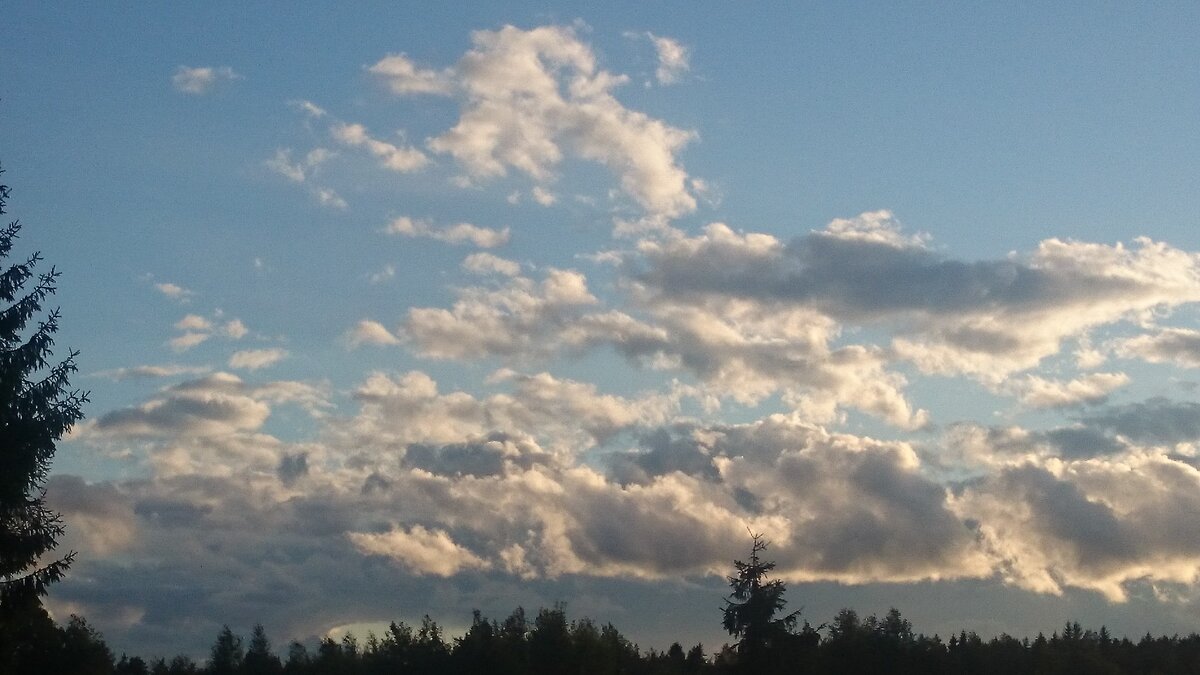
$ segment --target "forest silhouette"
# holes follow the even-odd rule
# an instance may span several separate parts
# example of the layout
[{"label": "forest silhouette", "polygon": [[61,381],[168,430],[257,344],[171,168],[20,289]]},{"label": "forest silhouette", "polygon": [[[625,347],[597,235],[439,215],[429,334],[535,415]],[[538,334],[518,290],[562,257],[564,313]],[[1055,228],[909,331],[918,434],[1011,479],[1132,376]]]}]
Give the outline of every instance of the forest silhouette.
[{"label": "forest silhouette", "polygon": [[426,615],[418,627],[393,621],[382,635],[326,637],[309,646],[294,640],[281,652],[275,651],[262,625],[256,625],[247,641],[226,625],[217,635],[206,660],[200,663],[185,655],[148,658],[123,654],[116,658],[99,633],[82,618],[72,615],[66,625],[57,626],[39,604],[18,615],[6,611],[0,623],[0,672],[16,675],[50,673],[90,675],[445,675],[449,673],[515,675],[652,675],[825,673],[972,674],[1200,674],[1200,635],[1116,638],[1102,626],[1097,632],[1070,621],[1052,635],[1021,639],[1005,634],[985,640],[969,630],[947,637],[918,634],[897,609],[863,618],[854,609],[843,609],[829,621],[814,627],[797,612],[784,614],[786,584],[769,576],[774,564],[761,557],[768,542],[755,535],[748,561],[735,561],[722,622],[734,640],[710,652],[701,643],[685,649],[678,641],[664,650],[640,648],[610,623],[601,625],[587,618],[569,619],[563,603],[530,614],[519,607],[502,620],[488,620],[476,609],[470,626],[462,636],[448,637],[438,623]]}]

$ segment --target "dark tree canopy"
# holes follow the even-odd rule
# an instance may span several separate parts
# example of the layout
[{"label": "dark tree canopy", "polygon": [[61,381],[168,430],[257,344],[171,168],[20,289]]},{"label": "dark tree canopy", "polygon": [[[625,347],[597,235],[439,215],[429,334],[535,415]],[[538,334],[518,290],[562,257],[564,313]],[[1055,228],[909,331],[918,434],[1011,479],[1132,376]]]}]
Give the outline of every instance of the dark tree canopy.
[{"label": "dark tree canopy", "polygon": [[751,660],[759,653],[792,632],[798,620],[799,611],[777,618],[776,614],[786,606],[784,595],[786,589],[781,580],[767,580],[768,574],[775,568],[775,563],[762,560],[759,555],[769,544],[761,535],[752,533],[752,543],[751,554],[747,562],[735,560],[736,576],[728,577],[731,590],[724,609],[724,627],[733,637],[738,638],[737,647],[740,655]]},{"label": "dark tree canopy", "polygon": [[[58,309],[43,314],[43,304],[55,291],[59,274],[52,266],[48,272],[34,272],[42,257],[36,252],[22,262],[10,263],[7,269],[0,268],[0,611],[28,605],[45,593],[48,585],[62,578],[73,558],[73,552],[57,559],[46,559],[64,529],[59,515],[46,507],[44,485],[57,442],[82,416],[81,406],[87,399],[86,394],[70,389],[69,376],[76,371],[74,351],[65,360],[54,363],[52,349],[59,318]],[[0,231],[0,260],[9,258],[21,226],[14,220]],[[10,188],[0,184],[0,214],[4,213]]]}]

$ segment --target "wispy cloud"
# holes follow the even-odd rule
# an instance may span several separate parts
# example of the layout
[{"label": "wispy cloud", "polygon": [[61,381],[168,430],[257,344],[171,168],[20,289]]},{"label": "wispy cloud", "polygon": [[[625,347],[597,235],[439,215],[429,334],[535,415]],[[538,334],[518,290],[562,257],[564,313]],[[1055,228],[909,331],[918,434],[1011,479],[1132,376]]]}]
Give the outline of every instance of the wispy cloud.
[{"label": "wispy cloud", "polygon": [[208,66],[200,67],[192,67],[181,65],[176,70],[171,79],[172,84],[176,90],[182,93],[193,95],[203,95],[213,90],[219,83],[241,79],[241,75],[237,74],[233,69],[227,66],[215,67]]},{"label": "wispy cloud", "polygon": [[461,223],[445,226],[437,226],[425,219],[416,219],[406,216],[401,216],[392,220],[384,230],[389,234],[400,235],[408,237],[427,238],[452,244],[470,244],[480,248],[492,248],[504,245],[509,241],[511,232],[508,227],[499,230],[478,226],[468,223]]}]

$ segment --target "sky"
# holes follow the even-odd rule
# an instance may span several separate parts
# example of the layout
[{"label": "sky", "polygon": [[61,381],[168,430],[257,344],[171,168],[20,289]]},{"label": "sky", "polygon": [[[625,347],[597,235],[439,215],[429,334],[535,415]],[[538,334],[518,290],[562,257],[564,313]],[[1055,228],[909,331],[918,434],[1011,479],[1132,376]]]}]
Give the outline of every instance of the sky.
[{"label": "sky", "polygon": [[119,652],[203,655],[224,623],[244,634],[260,621],[278,645],[429,616],[460,632],[476,607],[492,618],[565,601],[569,615],[611,622],[643,647],[720,643],[725,576],[761,532],[791,604],[817,625],[848,605],[865,614],[897,607],[924,633],[1047,634],[1071,619],[1120,634],[1193,632],[1200,623],[1200,184],[1200,47],[1195,4],[1072,3],[1001,5],[834,3],[776,7],[679,3],[515,3],[429,8],[394,3],[261,5],[222,3],[122,6],[18,2],[5,8],[0,34],[0,148],[10,215],[24,223],[18,256],[37,250],[60,271],[58,356],[79,349],[76,385],[91,392],[85,418],[59,446],[47,494],[69,527],[59,549],[79,551],[74,568],[45,601],[56,618],[83,613]]}]

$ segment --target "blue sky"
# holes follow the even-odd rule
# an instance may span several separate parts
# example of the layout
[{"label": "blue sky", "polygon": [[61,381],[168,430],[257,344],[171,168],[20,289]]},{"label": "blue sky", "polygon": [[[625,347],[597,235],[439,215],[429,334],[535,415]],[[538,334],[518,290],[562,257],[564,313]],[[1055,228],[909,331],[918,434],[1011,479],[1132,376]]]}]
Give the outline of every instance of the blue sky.
[{"label": "blue sky", "polygon": [[78,384],[93,393],[86,420],[59,449],[49,493],[66,516],[80,563],[48,599],[55,614],[82,611],[119,647],[150,654],[202,649],[221,626],[263,622],[278,641],[429,613],[453,626],[477,606],[492,616],[565,599],[571,612],[613,622],[646,646],[719,641],[720,576],[746,547],[745,527],[766,532],[795,602],[818,624],[847,604],[869,613],[897,605],[923,630],[1037,633],[1072,618],[1126,632],[1192,630],[1200,618],[1196,367],[1200,367],[1200,234],[1196,8],[1185,4],[990,7],[847,4],[757,9],[662,3],[605,9],[567,4],[417,10],[388,3],[342,7],[149,6],[128,10],[19,3],[0,26],[0,156],[26,246],[62,270],[60,345],[81,350]]}]

